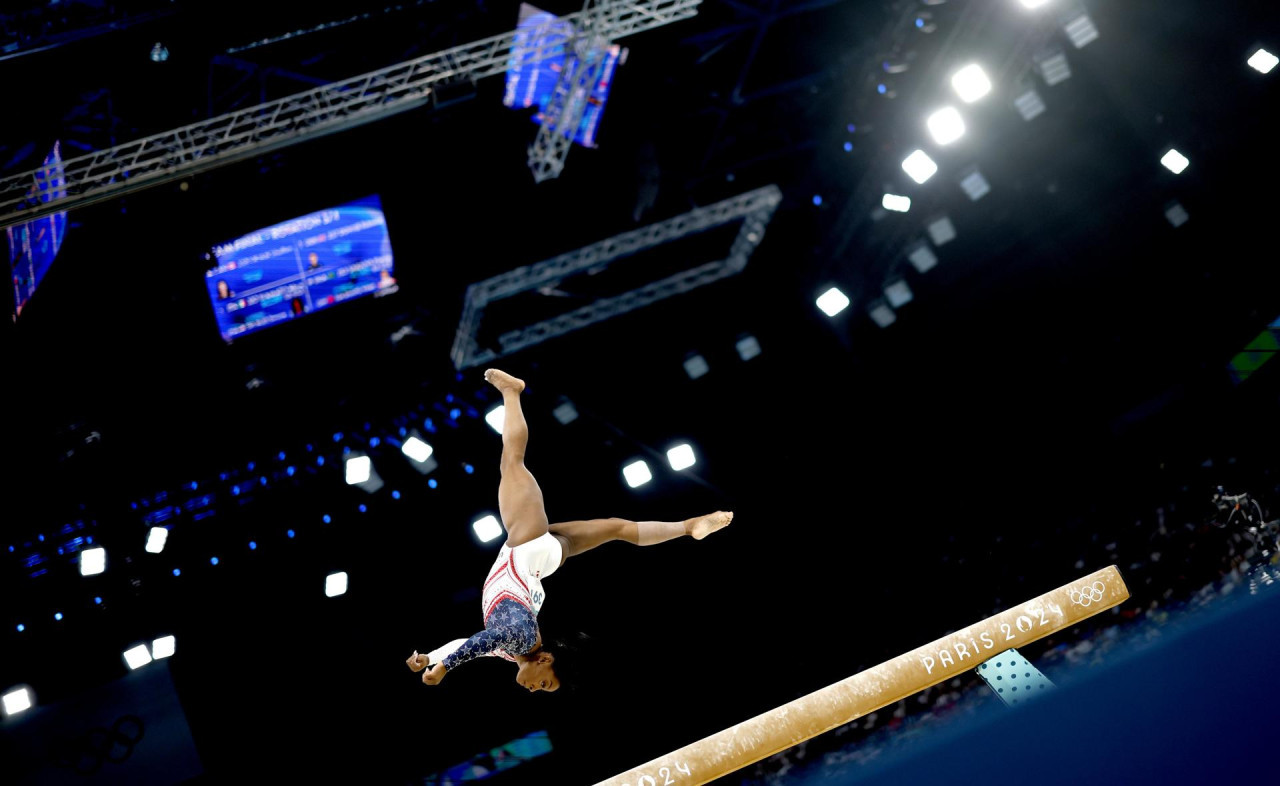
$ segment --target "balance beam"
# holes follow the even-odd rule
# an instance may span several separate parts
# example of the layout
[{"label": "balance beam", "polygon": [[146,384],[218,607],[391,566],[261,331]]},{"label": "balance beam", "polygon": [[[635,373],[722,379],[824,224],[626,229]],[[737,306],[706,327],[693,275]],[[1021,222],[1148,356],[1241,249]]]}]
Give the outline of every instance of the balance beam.
[{"label": "balance beam", "polygon": [[597,786],[693,786],[706,783],[800,743],[960,674],[1011,648],[1021,647],[1111,608],[1128,599],[1129,593],[1117,568],[1112,565],[996,615],[656,759],[601,782]]}]

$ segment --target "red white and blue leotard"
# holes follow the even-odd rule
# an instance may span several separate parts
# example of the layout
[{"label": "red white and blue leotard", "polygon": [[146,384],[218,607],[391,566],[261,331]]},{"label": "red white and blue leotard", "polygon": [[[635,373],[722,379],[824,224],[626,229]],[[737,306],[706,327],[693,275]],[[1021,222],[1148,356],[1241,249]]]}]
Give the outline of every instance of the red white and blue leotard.
[{"label": "red white and blue leotard", "polygon": [[429,654],[430,663],[440,662],[449,670],[476,657],[495,656],[514,662],[516,656],[528,653],[536,647],[538,632],[536,618],[545,598],[541,579],[552,574],[559,567],[562,557],[560,541],[548,532],[538,538],[513,548],[503,545],[486,579],[482,593],[482,607],[485,629],[465,640],[458,640]]}]

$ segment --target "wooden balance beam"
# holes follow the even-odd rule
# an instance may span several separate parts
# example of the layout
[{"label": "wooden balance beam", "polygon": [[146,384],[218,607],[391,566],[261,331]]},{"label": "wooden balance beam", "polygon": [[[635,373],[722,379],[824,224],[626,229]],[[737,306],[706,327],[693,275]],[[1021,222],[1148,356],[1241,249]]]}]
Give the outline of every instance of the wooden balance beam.
[{"label": "wooden balance beam", "polygon": [[706,783],[954,677],[1007,650],[1026,645],[1111,608],[1128,599],[1129,593],[1116,566],[1110,566],[989,618],[670,753],[602,782],[596,786],[693,786]]}]

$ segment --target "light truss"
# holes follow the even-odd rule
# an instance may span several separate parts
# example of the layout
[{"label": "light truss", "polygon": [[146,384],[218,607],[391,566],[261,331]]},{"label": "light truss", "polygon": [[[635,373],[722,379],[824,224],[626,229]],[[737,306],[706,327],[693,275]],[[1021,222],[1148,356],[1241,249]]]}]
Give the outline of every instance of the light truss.
[{"label": "light truss", "polygon": [[[544,46],[515,49],[515,32],[510,31],[327,85],[64,161],[67,196],[41,203],[30,194],[37,168],[0,179],[0,227],[103,201],[256,156],[260,154],[399,114],[426,104],[437,85],[474,80],[505,73],[508,67],[544,59]],[[604,0],[590,11],[592,33],[610,41],[692,17],[703,0]],[[577,28],[583,23],[583,11],[563,17]]]},{"label": "light truss", "polygon": [[[532,265],[521,267],[468,286],[464,300],[464,308],[451,353],[455,368],[462,369],[477,366],[570,332],[637,309],[663,299],[693,290],[743,271],[781,199],[781,191],[773,184],[695,210],[670,219],[622,234]],[[479,346],[478,333],[486,307],[499,300],[555,284],[572,275],[589,271],[599,272],[620,259],[739,219],[743,222],[725,258],[695,267],[615,296],[605,297],[566,313],[500,334],[497,348]]]}]

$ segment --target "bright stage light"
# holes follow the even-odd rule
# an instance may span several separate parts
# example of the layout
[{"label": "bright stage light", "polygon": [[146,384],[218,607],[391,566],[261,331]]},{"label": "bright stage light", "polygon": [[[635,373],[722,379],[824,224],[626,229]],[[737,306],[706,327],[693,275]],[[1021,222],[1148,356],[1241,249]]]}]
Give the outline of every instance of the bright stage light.
[{"label": "bright stage light", "polygon": [[367,482],[370,478],[372,465],[371,460],[368,456],[353,456],[348,458],[345,464],[345,475],[346,483],[350,485],[356,485]]},{"label": "bright stage light", "polygon": [[962,177],[959,184],[972,201],[976,201],[984,196],[991,191],[990,184],[981,173],[975,168]]},{"label": "bright stage light", "polygon": [[735,348],[741,360],[747,361],[761,354],[761,348],[757,339],[751,335],[747,335],[738,339],[735,344]]},{"label": "bright stage light", "polygon": [[503,527],[496,517],[490,514],[483,517],[473,522],[472,527],[476,536],[481,542],[486,543],[495,539],[503,533]]},{"label": "bright stage light", "polygon": [[899,308],[909,302],[913,299],[913,294],[905,280],[900,279],[886,285],[883,290],[885,296],[890,306],[895,309]]},{"label": "bright stage light", "polygon": [[1028,9],[1034,9],[1042,6],[1046,4],[1049,0],[1020,0],[1021,4]]},{"label": "bright stage light", "polygon": [[642,460],[637,460],[623,467],[623,472],[624,478],[629,487],[636,488],[649,482],[652,478],[652,474],[646,462]]},{"label": "bright stage light", "polygon": [[692,448],[689,444],[685,443],[675,446],[667,451],[667,457],[670,465],[673,470],[678,471],[688,468],[696,463],[696,459]]},{"label": "bright stage light", "polygon": [[962,68],[953,75],[951,83],[960,99],[966,103],[973,103],[988,94],[992,88],[991,82],[981,67],[976,64],[971,64]]},{"label": "bright stage light", "polygon": [[685,359],[683,363],[683,367],[687,375],[692,379],[697,379],[703,376],[709,372],[709,364],[705,358],[699,354],[692,354]]},{"label": "bright stage light", "polygon": [[135,670],[152,662],[152,657],[146,644],[139,644],[123,652],[123,658],[131,670]]},{"label": "bright stage light", "polygon": [[31,691],[25,687],[12,689],[10,692],[4,694],[3,699],[3,704],[6,715],[11,716],[27,710],[33,706]]},{"label": "bright stage light", "polygon": [[101,574],[105,571],[106,563],[106,552],[104,548],[100,547],[95,547],[81,552],[80,557],[80,571],[82,576],[88,576]]},{"label": "bright stage light", "polygon": [[1067,80],[1071,77],[1071,70],[1065,54],[1056,47],[1040,53],[1034,57],[1036,67],[1047,86],[1053,86]]},{"label": "bright stage light", "polygon": [[1189,220],[1189,215],[1185,208],[1178,202],[1174,201],[1167,206],[1165,210],[1165,216],[1172,226],[1176,228],[1181,226]]},{"label": "bright stage light", "polygon": [[869,309],[869,315],[874,322],[881,328],[886,328],[896,321],[896,314],[888,304],[882,301],[876,301]]},{"label": "bright stage light", "polygon": [[922,150],[917,149],[902,162],[902,168],[916,183],[923,184],[936,173],[938,168],[936,163]]},{"label": "bright stage light", "polygon": [[1179,174],[1185,170],[1189,164],[1189,160],[1175,149],[1171,149],[1163,155],[1159,162],[1175,174]]},{"label": "bright stage light", "polygon": [[159,553],[163,551],[165,544],[167,540],[168,532],[167,528],[158,526],[150,528],[146,543],[145,550],[150,553]]},{"label": "bright stage light", "polygon": [[348,586],[348,576],[346,572],[336,572],[326,576],[325,589],[325,593],[327,597],[335,597],[346,593]]},{"label": "bright stage light", "polygon": [[579,414],[574,404],[570,401],[566,399],[561,402],[553,411],[553,415],[562,425],[566,425],[572,422],[578,418]]},{"label": "bright stage light", "polygon": [[433,450],[432,446],[415,436],[409,436],[402,445],[401,450],[404,455],[414,461],[420,463],[425,463],[432,456]]},{"label": "bright stage light", "polygon": [[1260,48],[1247,60],[1248,65],[1263,74],[1267,74],[1280,62],[1280,58],[1264,49]]},{"label": "bright stage light", "polygon": [[931,114],[927,120],[927,126],[935,142],[940,145],[946,145],[960,138],[965,132],[965,124],[958,111],[952,107],[946,107]]},{"label": "bright stage light", "polygon": [[957,234],[954,225],[948,217],[942,216],[929,223],[927,227],[927,230],[935,246],[940,246],[956,238]]},{"label": "bright stage light", "polygon": [[176,638],[172,635],[168,635],[154,640],[152,646],[152,657],[157,660],[170,657],[176,652]]},{"label": "bright stage light", "polygon": [[886,193],[882,199],[882,205],[884,209],[891,211],[904,213],[909,211],[911,203],[910,197]]},{"label": "bright stage light", "polygon": [[505,405],[499,405],[486,413],[485,418],[486,423],[497,433],[502,434],[505,416]]},{"label": "bright stage light", "polygon": [[817,305],[828,317],[833,317],[849,306],[850,300],[845,294],[836,287],[832,287],[815,300]]}]

